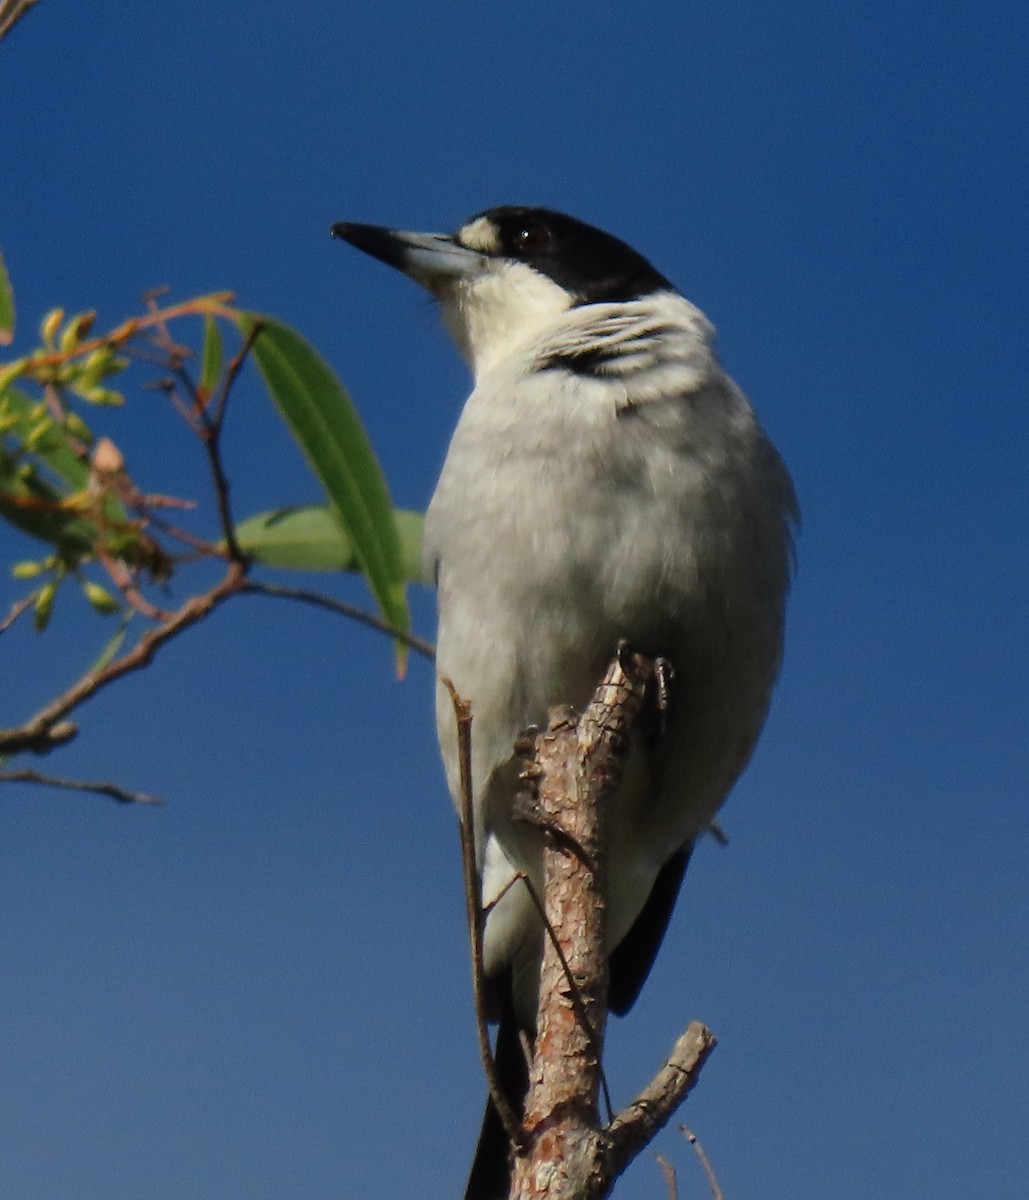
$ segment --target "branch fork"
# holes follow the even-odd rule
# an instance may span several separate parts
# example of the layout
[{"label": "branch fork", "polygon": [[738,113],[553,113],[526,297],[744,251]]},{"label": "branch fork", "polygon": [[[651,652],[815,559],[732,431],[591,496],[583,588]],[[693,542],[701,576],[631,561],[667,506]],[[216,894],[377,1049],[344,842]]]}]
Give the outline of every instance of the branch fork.
[{"label": "branch fork", "polygon": [[[608,832],[605,820],[608,798],[619,786],[630,747],[651,696],[662,694],[665,665],[620,646],[585,710],[579,717],[565,709],[552,710],[547,728],[535,737],[535,753],[528,775],[533,785],[535,818],[544,830],[542,909],[546,926],[536,1038],[524,1119],[519,1123],[496,1086],[482,1002],[477,1002],[481,1045],[492,1096],[507,1108],[504,1118],[513,1149],[512,1200],[605,1200],[618,1177],[668,1121],[693,1086],[716,1041],[712,1032],[694,1021],[676,1043],[667,1061],[641,1093],[606,1125],[600,1120],[598,1098],[602,1080],[601,1054],[607,1009],[606,870]],[[484,992],[481,951],[482,919],[472,837],[470,771],[462,775],[465,817],[462,836],[471,922],[477,998]],[[470,761],[472,713],[452,688],[463,759]]]}]

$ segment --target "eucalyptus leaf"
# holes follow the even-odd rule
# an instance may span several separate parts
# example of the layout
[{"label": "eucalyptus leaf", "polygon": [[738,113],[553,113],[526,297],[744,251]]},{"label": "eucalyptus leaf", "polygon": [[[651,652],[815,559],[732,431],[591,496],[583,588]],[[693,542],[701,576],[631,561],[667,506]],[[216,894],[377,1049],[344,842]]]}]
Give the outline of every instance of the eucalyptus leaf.
[{"label": "eucalyptus leaf", "polygon": [[[361,569],[351,541],[334,510],[326,506],[303,506],[280,509],[252,516],[236,527],[236,538],[244,552],[263,565],[293,570],[322,571],[356,571]],[[394,510],[394,517],[400,539],[404,579],[410,582],[422,582],[421,553],[423,514],[408,510]]]},{"label": "eucalyptus leaf", "polygon": [[349,396],[321,357],[297,332],[271,317],[243,313],[238,321],[247,336],[256,329],[251,351],[271,396],[312,467],[351,542],[354,555],[386,620],[406,632],[411,626],[405,591],[405,571],[400,539],[385,479],[366,433]]},{"label": "eucalyptus leaf", "polygon": [[208,397],[212,394],[218,382],[222,366],[223,350],[221,334],[216,320],[209,315],[204,318],[205,329],[201,364],[200,387]]},{"label": "eucalyptus leaf", "polygon": [[128,627],[133,615],[129,613],[119,624],[117,629],[108,641],[95,661],[90,668],[89,674],[93,674],[102,670],[112,662],[119,651],[125,639]]},{"label": "eucalyptus leaf", "polygon": [[[80,490],[86,487],[89,477],[89,465],[85,458],[74,450],[62,428],[52,423],[46,433],[36,438],[31,447],[32,452],[44,466],[73,490]],[[19,425],[11,430],[27,442],[35,422],[34,412],[38,409],[38,403],[18,388],[11,386],[4,392],[4,402],[9,412],[19,417]]]}]

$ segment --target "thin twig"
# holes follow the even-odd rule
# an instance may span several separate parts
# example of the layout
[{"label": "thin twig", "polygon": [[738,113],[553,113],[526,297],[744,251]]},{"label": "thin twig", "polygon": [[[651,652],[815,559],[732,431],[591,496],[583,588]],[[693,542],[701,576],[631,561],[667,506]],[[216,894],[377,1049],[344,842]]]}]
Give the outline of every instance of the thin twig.
[{"label": "thin twig", "polygon": [[678,1200],[677,1181],[675,1167],[662,1154],[656,1154],[655,1158],[665,1178],[668,1195],[668,1200]]},{"label": "thin twig", "polygon": [[150,313],[158,318],[151,336],[152,342],[158,346],[163,355],[163,359],[173,371],[179,372],[184,361],[192,356],[192,348],[176,343],[172,338],[167,319],[161,312],[158,300],[170,291],[169,285],[163,285],[144,294],[143,299]]},{"label": "thin twig", "polygon": [[318,593],[283,585],[260,582],[248,578],[239,590],[243,594],[252,594],[293,600],[323,608],[358,621],[401,642],[431,661],[436,657],[433,644],[412,633],[399,629],[383,619],[356,606]]},{"label": "thin twig", "polygon": [[29,608],[33,605],[37,594],[34,592],[28,596],[19,601],[14,602],[7,616],[0,624],[0,633],[4,632],[13,625],[16,620]]},{"label": "thin twig", "polygon": [[243,341],[241,348],[230,362],[220,386],[213,398],[213,403],[204,410],[205,415],[212,425],[220,430],[224,417],[224,411],[231,391],[253,344],[263,327],[262,320],[256,320],[250,327]]},{"label": "thin twig", "polygon": [[135,573],[128,568],[122,560],[113,558],[101,543],[97,542],[94,548],[97,560],[106,570],[129,606],[141,615],[157,622],[169,620],[174,614],[153,604],[142,594],[136,584]]},{"label": "thin twig", "polygon": [[65,349],[44,350],[28,356],[23,362],[24,372],[31,376],[42,369],[60,366],[77,359],[85,358],[96,350],[111,346],[123,347],[126,342],[163,321],[175,319],[181,316],[196,315],[220,316],[235,321],[237,314],[229,305],[234,298],[233,292],[225,291],[194,298],[142,316],[129,318],[109,333],[84,339],[73,346]]},{"label": "thin twig", "polygon": [[33,7],[37,0],[0,0],[0,40],[7,36],[15,24]]},{"label": "thin twig", "polygon": [[724,1200],[723,1194],[711,1163],[696,1135],[684,1124],[679,1124],[679,1131],[683,1134],[693,1147],[699,1159],[707,1177],[709,1185],[712,1191],[713,1200]]},{"label": "thin twig", "polygon": [[229,499],[230,487],[220,454],[220,442],[229,394],[241,371],[247,356],[262,326],[258,321],[247,331],[240,349],[230,363],[212,405],[207,409],[199,408],[199,397],[194,393],[202,428],[201,439],[207,454],[215,489],[217,505],[222,532],[231,559],[241,563],[246,559],[238,542]]},{"label": "thin twig", "polygon": [[0,782],[23,782],[63,789],[80,791],[107,796],[123,804],[159,805],[163,802],[158,797],[145,793],[132,791],[110,782],[97,782],[50,775],[29,769],[0,770]]},{"label": "thin twig", "polygon": [[460,822],[460,839],[467,922],[471,945],[473,972],[473,994],[479,1050],[491,1097],[512,1146],[521,1146],[525,1140],[522,1124],[512,1108],[500,1078],[491,1046],[485,1000],[485,976],[483,946],[484,924],[481,896],[481,882],[477,865],[475,841],[471,746],[472,713],[470,704],[460,696],[451,680],[441,676],[441,681],[450,693],[457,727],[461,803]]},{"label": "thin twig", "polygon": [[[143,385],[148,389],[162,392],[193,435],[202,439],[204,435],[196,414],[181,396],[175,379],[167,377]],[[163,367],[167,367],[168,363],[164,360],[155,360]]]},{"label": "thin twig", "polygon": [[[226,549],[179,526],[171,523],[154,513],[148,513],[148,520],[159,532],[188,546],[200,557],[224,559],[229,557]],[[195,561],[195,556],[191,555],[182,556],[176,555],[176,561]]]}]

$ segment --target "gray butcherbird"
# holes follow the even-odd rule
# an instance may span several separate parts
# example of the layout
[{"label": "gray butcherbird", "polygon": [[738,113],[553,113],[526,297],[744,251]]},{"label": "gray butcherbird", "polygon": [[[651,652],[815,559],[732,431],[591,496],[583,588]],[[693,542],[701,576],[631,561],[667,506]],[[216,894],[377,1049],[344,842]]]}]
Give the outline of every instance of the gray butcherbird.
[{"label": "gray butcherbird", "polygon": [[[619,643],[672,662],[676,683],[663,739],[635,746],[609,819],[610,1009],[624,1014],[634,1002],[658,951],[694,841],[710,822],[754,749],[779,667],[797,507],[790,477],[744,396],[717,362],[712,325],[645,258],[619,239],[568,216],[542,208],[500,206],[473,217],[453,235],[417,234],[346,222],[333,226],[333,234],[412,277],[439,300],[447,326],[474,374],[475,385],[456,427],[425,523],[425,562],[438,587],[438,669],[472,705],[475,830],[484,904],[495,901],[485,927],[485,966],[498,994],[498,1061],[518,1104],[527,1080],[516,1029],[534,1029],[542,930],[524,884],[509,885],[519,869],[540,889],[540,833],[511,816],[519,772],[512,745],[527,728],[545,725],[550,706],[584,707]],[[488,1200],[507,1195],[509,1164],[505,1132],[489,1105],[467,1197]],[[438,733],[451,794],[459,797],[456,733],[450,694],[437,688]]]}]

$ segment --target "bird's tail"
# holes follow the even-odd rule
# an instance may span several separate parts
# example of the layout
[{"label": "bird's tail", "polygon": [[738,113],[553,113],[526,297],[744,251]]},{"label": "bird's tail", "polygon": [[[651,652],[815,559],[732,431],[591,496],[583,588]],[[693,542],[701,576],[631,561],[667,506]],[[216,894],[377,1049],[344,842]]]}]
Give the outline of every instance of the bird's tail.
[{"label": "bird's tail", "polygon": [[[510,1193],[512,1149],[498,1110],[490,1096],[487,1103],[474,1159],[465,1193],[465,1200],[506,1200]],[[510,1003],[507,999],[500,1020],[494,1054],[499,1080],[512,1108],[519,1119],[523,1116],[529,1081],[528,1065],[521,1041],[519,1026]],[[511,989],[505,987],[502,992],[509,997]]]}]

